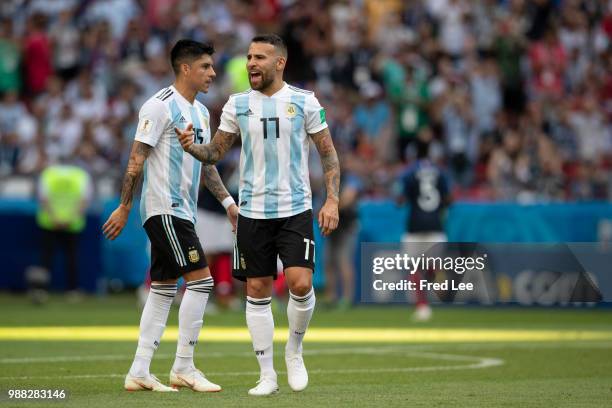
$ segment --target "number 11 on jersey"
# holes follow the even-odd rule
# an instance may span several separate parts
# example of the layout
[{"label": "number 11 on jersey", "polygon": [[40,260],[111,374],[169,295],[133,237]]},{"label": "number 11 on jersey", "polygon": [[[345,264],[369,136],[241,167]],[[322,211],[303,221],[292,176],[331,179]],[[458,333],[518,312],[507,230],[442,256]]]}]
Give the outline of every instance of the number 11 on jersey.
[{"label": "number 11 on jersey", "polygon": [[276,138],[280,138],[279,131],[279,118],[277,117],[272,117],[270,118],[261,118],[260,121],[262,122],[263,126],[263,131],[264,139],[267,139],[267,127],[268,121],[272,121],[275,122]]}]

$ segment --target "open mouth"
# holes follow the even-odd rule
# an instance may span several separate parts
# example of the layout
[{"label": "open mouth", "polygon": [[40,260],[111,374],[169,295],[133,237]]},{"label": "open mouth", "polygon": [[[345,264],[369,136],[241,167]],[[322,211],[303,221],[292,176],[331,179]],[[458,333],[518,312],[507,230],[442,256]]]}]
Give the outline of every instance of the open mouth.
[{"label": "open mouth", "polygon": [[249,73],[249,78],[250,76],[251,81],[258,80],[262,78],[262,74],[259,72],[253,71]]}]

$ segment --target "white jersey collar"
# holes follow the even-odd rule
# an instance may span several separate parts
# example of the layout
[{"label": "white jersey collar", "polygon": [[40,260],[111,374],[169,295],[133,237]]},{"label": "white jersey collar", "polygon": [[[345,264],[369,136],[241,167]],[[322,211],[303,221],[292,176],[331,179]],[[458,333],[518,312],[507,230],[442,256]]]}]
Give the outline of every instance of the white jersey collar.
[{"label": "white jersey collar", "polygon": [[196,99],[195,98],[193,104],[188,101],[174,86],[175,85],[170,85],[170,87],[174,92],[176,94],[177,98],[181,100],[189,106],[194,107],[196,106]]},{"label": "white jersey collar", "polygon": [[267,98],[272,98],[279,95],[287,89],[288,85],[285,81],[283,81],[283,85],[278,91],[273,94],[269,96],[257,90],[254,90],[261,96]]}]

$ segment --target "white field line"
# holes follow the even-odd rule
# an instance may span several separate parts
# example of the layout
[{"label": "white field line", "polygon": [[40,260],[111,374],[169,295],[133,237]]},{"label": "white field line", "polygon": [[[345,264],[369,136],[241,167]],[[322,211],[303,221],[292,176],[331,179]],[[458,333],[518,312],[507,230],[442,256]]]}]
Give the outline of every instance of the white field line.
[{"label": "white field line", "polygon": [[[314,356],[321,355],[362,354],[380,354],[400,352],[442,349],[452,348],[454,350],[478,350],[519,349],[572,349],[577,348],[582,349],[586,348],[597,349],[612,349],[612,342],[596,341],[575,341],[570,343],[566,342],[552,343],[531,342],[521,343],[469,343],[448,345],[444,344],[415,345],[370,347],[344,348],[316,349],[304,350],[304,355],[310,355]],[[120,354],[116,355],[84,355],[12,358],[0,358],[0,365],[21,364],[50,363],[79,362],[108,361],[129,361],[133,358],[133,354]],[[251,357],[253,352],[214,352],[203,350],[197,358],[202,359],[236,357]],[[154,358],[159,360],[172,359],[176,356],[172,353],[156,353]]]},{"label": "white field line", "polygon": [[[125,354],[123,355],[94,355],[39,357],[9,358],[4,358],[0,359],[0,364],[44,363],[65,362],[104,361],[116,361],[131,360],[134,354]],[[318,349],[304,350],[304,355],[310,355],[314,356],[321,355],[365,354],[384,354],[414,350],[420,350],[427,349],[429,346],[420,346],[388,347],[383,346],[381,347],[367,347]],[[251,357],[254,352],[211,352],[203,351],[199,357],[204,359],[213,358],[242,357]],[[156,353],[154,359],[170,359],[175,357],[175,354],[165,353]]]},{"label": "white field line", "polygon": [[[411,356],[436,360],[466,362],[467,364],[436,366],[412,367],[366,368],[329,369],[320,369],[308,370],[312,374],[343,374],[358,373],[415,372],[438,371],[472,369],[481,369],[500,366],[505,363],[503,359],[494,358],[425,352],[403,348],[386,348],[382,349],[376,348],[351,348],[347,349],[330,349],[312,350],[303,354],[310,355],[326,355],[359,354],[371,355],[400,353],[404,356]],[[58,375],[36,376],[14,376],[0,377],[0,380],[31,380],[76,379],[121,378],[126,374],[84,374],[80,375]],[[259,371],[242,371],[240,372],[207,372],[206,375],[219,377],[228,376],[257,376]],[[240,355],[252,356],[252,353],[216,353],[216,357],[226,357]],[[100,361],[91,359],[74,360],[76,356],[72,356],[73,360],[65,361]],[[280,371],[283,375],[286,372]],[[120,356],[112,356],[117,358]]]},{"label": "white field line", "polygon": [[[510,349],[530,350],[531,349],[557,349],[561,350],[566,349],[612,349],[612,342],[598,341],[578,341],[566,342],[547,342],[549,343],[535,342],[509,343],[475,343],[455,344],[451,345],[453,350],[487,350]],[[442,344],[437,345],[431,345],[434,346],[445,346]]]}]

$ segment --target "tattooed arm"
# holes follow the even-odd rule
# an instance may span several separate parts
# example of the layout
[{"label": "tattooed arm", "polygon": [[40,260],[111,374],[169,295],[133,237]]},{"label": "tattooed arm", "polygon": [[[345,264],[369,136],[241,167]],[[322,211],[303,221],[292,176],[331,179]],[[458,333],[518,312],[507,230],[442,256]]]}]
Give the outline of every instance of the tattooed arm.
[{"label": "tattooed arm", "polygon": [[327,198],[318,216],[319,225],[324,236],[328,235],[337,228],[339,220],[338,210],[339,196],[340,172],[340,167],[338,158],[328,127],[312,135],[311,136],[320,156],[326,182]]},{"label": "tattooed arm", "polygon": [[223,183],[218,172],[218,171],[214,165],[204,165],[202,170],[203,178],[204,183],[207,188],[217,200],[221,203],[225,199],[230,196]]},{"label": "tattooed arm", "polygon": [[[225,207],[228,218],[234,230],[235,230],[238,216],[238,208],[231,198],[231,196],[226,189],[215,166],[213,165],[203,165],[203,181],[205,185],[214,197]],[[227,200],[227,204],[223,203]]]},{"label": "tattooed arm", "polygon": [[190,123],[185,130],[181,130],[175,127],[175,132],[184,150],[200,161],[205,164],[214,164],[222,158],[235,142],[238,136],[237,134],[225,132],[218,129],[210,144],[194,145],[194,133],[192,125]]},{"label": "tattooed arm", "polygon": [[103,234],[110,240],[114,240],[121,232],[127,222],[128,216],[132,205],[134,192],[141,177],[143,169],[144,163],[151,151],[152,147],[144,143],[138,141],[134,141],[126,171],[123,180],[121,192],[120,204],[117,209],[113,212],[103,226]]}]

